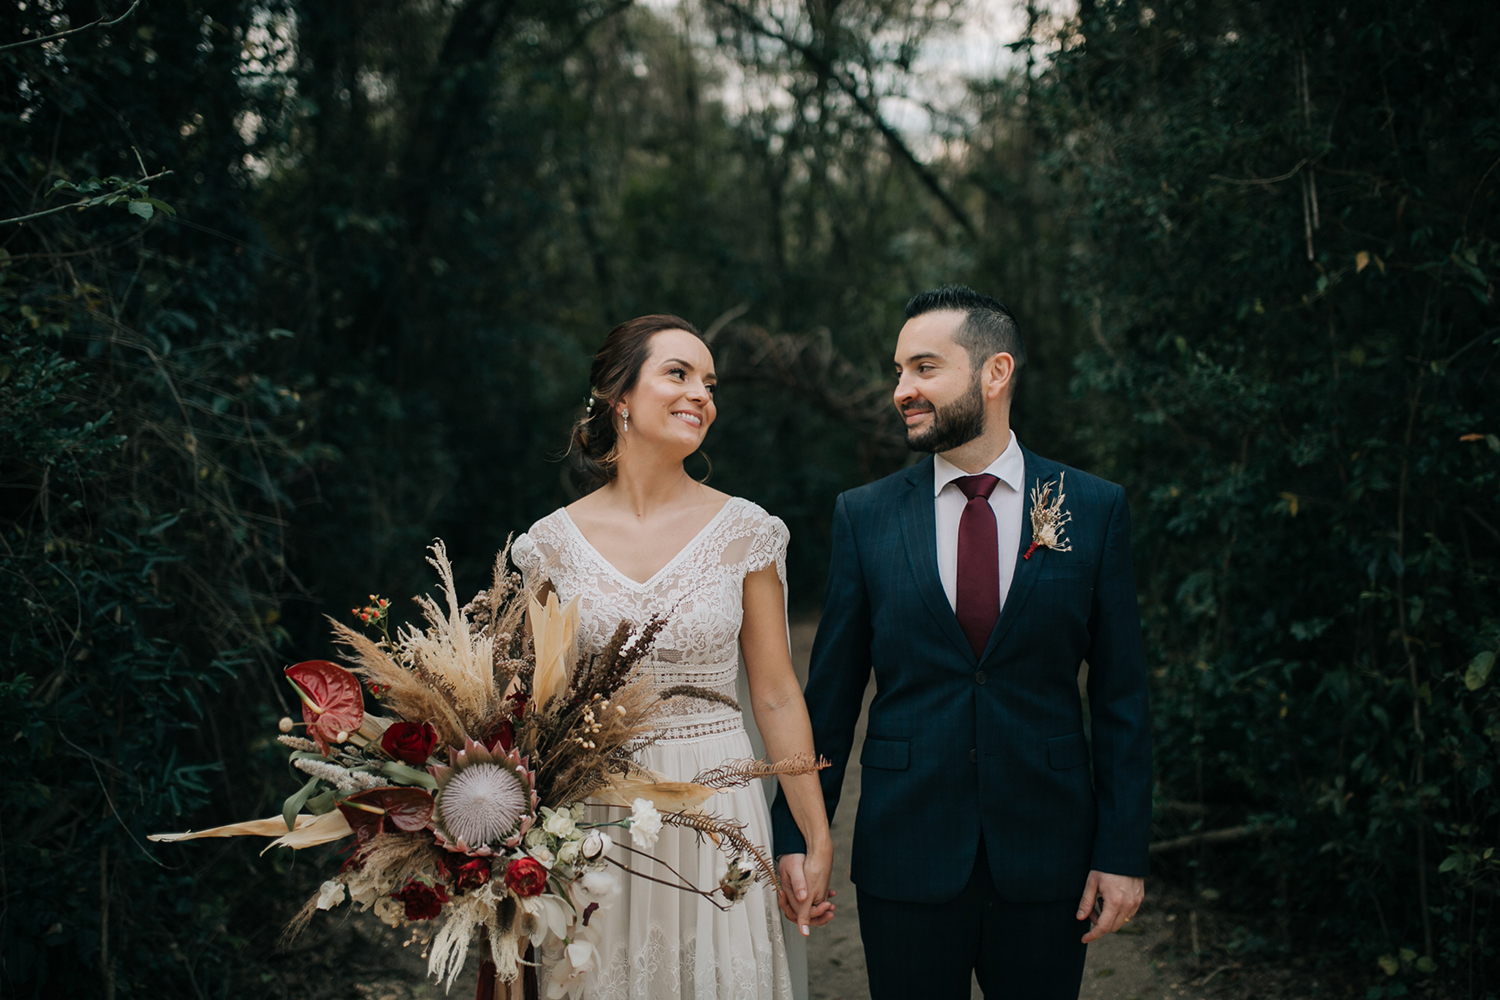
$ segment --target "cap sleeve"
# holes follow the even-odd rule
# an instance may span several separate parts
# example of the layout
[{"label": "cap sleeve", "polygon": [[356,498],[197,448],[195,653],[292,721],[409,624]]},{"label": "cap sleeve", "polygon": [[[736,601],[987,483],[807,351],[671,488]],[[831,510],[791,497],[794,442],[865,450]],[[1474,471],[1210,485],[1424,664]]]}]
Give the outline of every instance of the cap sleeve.
[{"label": "cap sleeve", "polygon": [[535,542],[529,533],[523,533],[513,541],[510,552],[511,559],[522,574],[523,582],[528,589],[535,587],[539,581],[538,577],[543,560]]},{"label": "cap sleeve", "polygon": [[789,529],[779,517],[765,514],[762,522],[757,526],[747,560],[747,572],[755,572],[774,564],[783,587],[787,585],[786,555],[789,543]]}]

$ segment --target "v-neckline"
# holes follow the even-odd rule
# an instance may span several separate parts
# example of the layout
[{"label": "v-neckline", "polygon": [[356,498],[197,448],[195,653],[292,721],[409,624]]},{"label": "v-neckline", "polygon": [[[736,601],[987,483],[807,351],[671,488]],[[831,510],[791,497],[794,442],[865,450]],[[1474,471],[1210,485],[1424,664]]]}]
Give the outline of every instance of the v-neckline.
[{"label": "v-neckline", "polygon": [[730,497],[698,532],[676,552],[673,556],[645,581],[638,581],[623,572],[607,559],[587,537],[573,519],[566,507],[559,508],[566,522],[578,539],[594,556],[597,560],[621,581],[636,589],[649,589],[664,573],[675,565],[724,515],[737,498]]}]

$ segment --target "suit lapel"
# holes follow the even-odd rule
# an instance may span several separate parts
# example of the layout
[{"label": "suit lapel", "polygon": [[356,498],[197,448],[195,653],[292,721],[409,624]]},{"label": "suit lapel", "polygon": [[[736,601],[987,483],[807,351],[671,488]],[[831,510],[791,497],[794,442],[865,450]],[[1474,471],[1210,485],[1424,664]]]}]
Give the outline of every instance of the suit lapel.
[{"label": "suit lapel", "polygon": [[934,479],[934,462],[930,457],[907,471],[908,490],[902,501],[900,524],[909,561],[919,593],[930,612],[948,636],[970,660],[974,659],[973,652],[943,589],[937,565],[935,528]]},{"label": "suit lapel", "polygon": [[1051,550],[1039,546],[1028,560],[1025,554],[1033,539],[1031,519],[1031,487],[1038,482],[1045,482],[1055,477],[1057,470],[1052,463],[1040,458],[1023,447],[1024,469],[1021,487],[1023,495],[1022,528],[1012,581],[998,620],[979,662],[983,662],[995,654],[1008,631],[1017,619],[1039,571],[1046,558],[1052,555]]}]

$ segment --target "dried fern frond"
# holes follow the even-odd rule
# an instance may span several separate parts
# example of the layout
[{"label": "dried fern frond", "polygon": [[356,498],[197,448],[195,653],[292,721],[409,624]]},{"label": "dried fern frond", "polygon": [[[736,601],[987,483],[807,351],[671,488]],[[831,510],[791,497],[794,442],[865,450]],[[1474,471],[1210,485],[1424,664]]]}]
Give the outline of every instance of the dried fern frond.
[{"label": "dried fern frond", "polygon": [[830,766],[830,762],[824,757],[810,753],[798,753],[772,764],[769,760],[748,758],[730,761],[717,767],[701,772],[692,779],[693,783],[718,789],[743,786],[754,780],[779,776],[792,776],[814,773]]},{"label": "dried fern frond", "polygon": [[779,882],[775,868],[755,844],[744,835],[744,823],[723,818],[694,810],[661,814],[663,824],[693,830],[704,836],[717,837],[729,843],[732,847],[754,859],[757,881],[769,886],[774,891],[779,891]]},{"label": "dried fern frond", "polygon": [[740,706],[735,699],[714,690],[690,684],[678,684],[663,689],[658,692],[658,697],[662,700],[666,700],[676,697],[684,697],[721,704],[740,712]]},{"label": "dried fern frond", "polygon": [[383,696],[384,703],[396,714],[408,721],[429,722],[437,729],[440,739],[450,745],[462,745],[465,727],[453,704],[441,691],[425,681],[419,674],[397,662],[378,643],[329,617],[336,642],[352,651],[353,671],[368,681],[388,689]]}]

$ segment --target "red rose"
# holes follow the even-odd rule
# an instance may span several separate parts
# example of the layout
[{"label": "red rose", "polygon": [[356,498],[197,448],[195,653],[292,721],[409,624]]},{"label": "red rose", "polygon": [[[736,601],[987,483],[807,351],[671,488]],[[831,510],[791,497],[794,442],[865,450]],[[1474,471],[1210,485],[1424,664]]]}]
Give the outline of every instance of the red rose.
[{"label": "red rose", "polygon": [[512,718],[504,719],[497,730],[493,732],[487,743],[492,752],[496,744],[507,753],[514,748],[516,723],[523,719],[529,698],[525,692],[517,690],[506,699],[512,707]]},{"label": "red rose", "polygon": [[490,880],[491,872],[488,859],[474,859],[460,866],[456,866],[451,873],[451,881],[454,892],[459,893],[482,886]]},{"label": "red rose", "polygon": [[431,885],[412,878],[401,890],[391,894],[393,898],[397,899],[404,903],[406,919],[413,921],[431,919],[437,917],[449,898],[445,888],[441,884]]},{"label": "red rose", "polygon": [[454,873],[453,884],[455,891],[461,892],[466,890],[483,886],[490,880],[491,874],[490,862],[486,859],[476,859],[458,867]]},{"label": "red rose", "polygon": [[396,722],[387,727],[381,739],[381,747],[394,758],[413,766],[424,766],[437,742],[437,730],[429,723]]},{"label": "red rose", "polygon": [[545,889],[547,877],[547,870],[541,863],[531,858],[520,858],[510,862],[505,871],[505,884],[519,897],[531,897],[541,894]]}]

